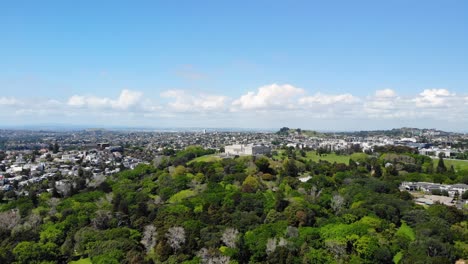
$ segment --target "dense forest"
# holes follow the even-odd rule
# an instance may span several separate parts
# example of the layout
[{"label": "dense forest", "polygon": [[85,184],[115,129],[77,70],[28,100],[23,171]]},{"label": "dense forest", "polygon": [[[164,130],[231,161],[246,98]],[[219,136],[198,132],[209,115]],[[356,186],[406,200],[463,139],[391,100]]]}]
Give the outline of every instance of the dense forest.
[{"label": "dense forest", "polygon": [[28,197],[4,198],[0,207],[0,263],[289,263],[453,263],[458,259],[468,259],[468,212],[439,204],[426,207],[415,204],[410,193],[397,189],[402,181],[427,181],[453,183],[468,183],[468,172],[445,167],[442,160],[435,164],[432,159],[416,154],[410,149],[383,148],[372,154],[357,155],[348,164],[309,160],[306,152],[290,148],[284,148],[270,156],[225,158],[208,162],[197,162],[196,157],[211,153],[198,147],[191,147],[183,151],[167,151],[168,156],[150,165],[142,165],[109,177],[97,187],[77,189],[69,197],[62,197],[55,192],[37,193],[32,186]]}]

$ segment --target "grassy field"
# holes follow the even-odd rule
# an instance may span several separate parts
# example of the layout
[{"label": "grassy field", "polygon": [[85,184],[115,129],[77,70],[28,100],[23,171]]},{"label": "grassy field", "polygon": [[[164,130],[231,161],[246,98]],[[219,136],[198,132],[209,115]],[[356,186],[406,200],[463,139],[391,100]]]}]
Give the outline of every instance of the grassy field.
[{"label": "grassy field", "polygon": [[84,258],[86,259],[81,259],[76,261],[72,261],[68,263],[70,264],[92,264],[91,260],[89,259],[91,258]]},{"label": "grassy field", "polygon": [[314,151],[307,152],[307,156],[306,154],[307,159],[317,162],[320,160],[323,160],[328,161],[332,163],[336,162],[337,163],[342,163],[349,164],[350,155],[336,155],[335,153],[327,154],[322,154],[321,156],[317,155],[315,151]]},{"label": "grassy field", "polygon": [[187,163],[189,164],[195,162],[211,162],[216,161],[221,159],[217,154],[213,154],[211,155],[207,155],[199,157],[194,159]]},{"label": "grassy field", "polygon": [[[468,170],[468,161],[466,160],[452,160],[444,159],[444,163],[447,168],[449,168],[453,165],[456,171],[463,170]],[[434,167],[436,168],[438,163],[438,159],[433,159]]]},{"label": "grassy field", "polygon": [[366,158],[368,154],[362,153],[354,153],[350,155],[338,155],[334,153],[328,154],[322,154],[322,156],[317,155],[315,151],[309,151],[311,152],[307,152],[307,156],[306,157],[311,160],[314,161],[318,162],[320,160],[329,161],[327,162],[335,163],[333,162],[340,163],[349,164],[349,160],[352,159],[356,161],[362,160]]}]

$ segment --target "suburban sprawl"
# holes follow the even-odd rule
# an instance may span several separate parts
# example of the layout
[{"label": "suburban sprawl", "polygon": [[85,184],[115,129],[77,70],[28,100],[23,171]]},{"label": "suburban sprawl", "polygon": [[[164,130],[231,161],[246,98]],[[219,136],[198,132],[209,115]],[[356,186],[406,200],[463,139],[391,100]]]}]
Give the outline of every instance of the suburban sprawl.
[{"label": "suburban sprawl", "polygon": [[283,127],[277,131],[231,131],[220,129],[195,129],[182,131],[120,130],[93,129],[79,130],[0,130],[0,239],[0,263],[303,263],[454,263],[468,258],[468,135],[429,129],[403,128],[383,131],[321,132]]},{"label": "suburban sprawl", "polygon": [[[62,131],[6,130],[0,131],[0,185],[4,192],[14,191],[16,195],[27,195],[26,186],[33,184],[43,184],[45,179],[49,183],[44,189],[57,191],[62,194],[69,193],[75,184],[88,185],[96,185],[103,181],[105,176],[136,167],[140,163],[151,163],[186,147],[196,145],[211,150],[220,157],[226,157],[240,155],[255,155],[266,154],[286,148],[295,148],[324,154],[329,153],[346,154],[361,152],[370,154],[382,147],[389,146],[404,146],[415,149],[418,153],[436,159],[443,157],[451,163],[449,169],[468,168],[468,135],[428,129],[424,130],[405,128],[396,130],[347,133],[322,133],[283,128],[277,133],[258,132],[222,132],[201,130],[193,132],[131,132],[104,130]],[[392,164],[387,162],[386,167]]]}]

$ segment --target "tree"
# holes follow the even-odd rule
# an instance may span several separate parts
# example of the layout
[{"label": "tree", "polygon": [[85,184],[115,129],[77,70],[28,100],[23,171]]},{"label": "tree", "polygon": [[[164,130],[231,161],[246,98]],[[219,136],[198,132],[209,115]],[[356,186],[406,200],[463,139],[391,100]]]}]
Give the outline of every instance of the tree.
[{"label": "tree", "polygon": [[156,245],[157,239],[156,241],[157,234],[155,225],[148,225],[144,227],[143,236],[141,243],[144,245],[147,252],[148,254]]},{"label": "tree", "polygon": [[55,142],[53,146],[53,153],[58,153],[59,151],[59,146],[57,142]]},{"label": "tree", "polygon": [[5,229],[10,230],[12,229],[20,223],[21,218],[19,210],[18,210],[12,209],[14,210],[11,210],[3,212],[0,213],[0,229]]},{"label": "tree", "polygon": [[467,200],[468,198],[468,191],[466,191],[462,194],[461,198],[462,196],[462,199]]},{"label": "tree", "polygon": [[276,238],[270,238],[267,240],[266,247],[266,252],[268,255],[274,252],[275,251],[277,246],[277,242]]},{"label": "tree", "polygon": [[341,195],[337,194],[335,194],[332,199],[331,202],[331,207],[335,213],[338,213],[342,208],[344,204],[344,199]]},{"label": "tree", "polygon": [[298,237],[299,233],[299,231],[297,227],[289,226],[288,226],[286,230],[286,236],[289,238],[294,238]]},{"label": "tree", "polygon": [[242,185],[242,190],[245,192],[253,193],[257,191],[260,186],[260,183],[255,176],[249,175],[244,181]]},{"label": "tree", "polygon": [[444,155],[439,155],[439,159],[437,167],[437,173],[444,173],[448,170],[447,169],[444,163],[443,156]]},{"label": "tree", "polygon": [[325,243],[325,245],[329,252],[333,255],[335,259],[341,262],[346,256],[346,241],[340,240],[326,240]]},{"label": "tree", "polygon": [[94,228],[103,230],[108,228],[109,226],[109,222],[111,221],[112,217],[112,215],[110,211],[106,210],[99,210],[96,212],[96,216],[91,220],[91,222]]},{"label": "tree", "polygon": [[31,200],[35,208],[36,207],[37,207],[39,203],[37,196],[37,194],[35,190],[30,190],[29,193],[29,197]]},{"label": "tree", "polygon": [[228,256],[221,255],[219,251],[215,249],[211,249],[203,248],[197,253],[197,256],[201,259],[201,263],[204,264],[226,264],[230,263],[230,257]]},{"label": "tree", "polygon": [[382,170],[381,166],[377,164],[375,167],[374,174],[375,177],[380,178],[382,175]]},{"label": "tree", "polygon": [[221,239],[225,245],[231,248],[236,248],[236,244],[238,239],[239,232],[237,229],[231,228],[227,228],[224,232]]},{"label": "tree", "polygon": [[14,248],[13,252],[18,262],[16,263],[54,263],[52,262],[45,262],[48,261],[52,261],[56,259],[57,255],[58,248],[56,244],[49,242],[44,244],[40,243],[25,241],[26,242],[21,242]]},{"label": "tree", "polygon": [[168,231],[165,236],[167,239],[168,243],[173,250],[176,251],[181,248],[182,244],[185,243],[186,239],[185,234],[185,229],[182,227],[170,227]]},{"label": "tree", "polygon": [[276,133],[279,135],[287,135],[289,131],[289,128],[287,127],[283,127]]},{"label": "tree", "polygon": [[289,159],[289,158],[285,160],[283,165],[286,176],[296,177],[299,171],[296,165],[296,161],[293,159]]},{"label": "tree", "polygon": [[259,157],[255,162],[255,163],[259,170],[260,171],[264,173],[271,173],[270,164],[268,159],[264,157]]}]

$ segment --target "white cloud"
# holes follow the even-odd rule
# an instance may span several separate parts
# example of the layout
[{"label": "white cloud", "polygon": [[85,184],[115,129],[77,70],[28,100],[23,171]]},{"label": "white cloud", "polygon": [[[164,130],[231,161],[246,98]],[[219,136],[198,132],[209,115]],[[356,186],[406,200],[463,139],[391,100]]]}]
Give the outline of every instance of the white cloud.
[{"label": "white cloud", "polygon": [[161,97],[165,98],[174,99],[174,100],[168,103],[169,109],[178,112],[195,112],[217,110],[223,110],[226,106],[228,98],[226,96],[202,94],[198,95],[192,95],[182,90],[168,90],[161,93]]},{"label": "white cloud", "polygon": [[13,106],[19,104],[20,102],[14,98],[8,97],[10,98],[6,97],[0,97],[0,106]]},{"label": "white cloud", "polygon": [[68,101],[68,105],[72,106],[79,107],[86,105],[86,97],[82,96],[74,95],[70,97]]},{"label": "white cloud", "polygon": [[140,102],[143,95],[143,93],[136,91],[126,90],[126,89],[121,92],[121,93],[117,101],[113,101],[112,104],[114,108],[127,109],[133,106],[134,106]]},{"label": "white cloud", "polygon": [[428,107],[439,107],[446,106],[451,97],[455,97],[455,94],[451,93],[446,89],[426,89],[417,97],[413,100],[416,104],[417,107],[425,108]]},{"label": "white cloud", "polygon": [[375,97],[382,98],[391,98],[396,96],[396,94],[394,90],[390,89],[385,89],[381,90],[377,90],[375,93]]},{"label": "white cloud", "polygon": [[324,105],[341,104],[350,104],[358,102],[359,100],[358,98],[348,93],[344,94],[334,95],[329,95],[318,93],[313,96],[309,96],[303,97],[299,99],[299,104],[306,106]]},{"label": "white cloud", "polygon": [[[161,93],[159,98],[150,99],[144,96],[142,92],[131,90],[122,90],[116,97],[101,97],[93,95],[74,95],[63,100],[56,100],[48,98],[26,98],[0,97],[0,120],[47,120],[60,123],[60,117],[66,118],[73,116],[75,121],[82,117],[87,117],[83,120],[108,120],[115,123],[140,123],[147,120],[164,120],[165,124],[171,123],[175,125],[196,124],[215,124],[212,126],[267,126],[271,127],[285,125],[293,121],[297,124],[316,122],[323,124],[327,123],[331,126],[367,122],[364,126],[370,126],[377,122],[385,122],[397,124],[409,124],[419,122],[433,128],[435,124],[444,124],[451,123],[461,128],[468,120],[468,93],[458,95],[446,89],[428,89],[412,96],[401,96],[391,89],[376,90],[371,96],[357,96],[350,93],[336,94],[327,94],[323,93],[309,94],[303,89],[291,85],[272,84],[264,86],[233,99],[221,94],[196,93],[192,91],[176,90],[168,90]],[[324,127],[324,129],[334,129],[334,127]]]},{"label": "white cloud", "polygon": [[257,92],[249,92],[233,102],[232,104],[235,108],[235,109],[239,108],[243,110],[265,109],[272,108],[280,108],[287,107],[291,108],[294,104],[294,98],[305,93],[303,89],[294,87],[294,86],[288,84],[280,85],[276,84],[266,85],[268,86],[259,87]]},{"label": "white cloud", "polygon": [[382,90],[377,90],[374,96],[367,97],[363,105],[365,111],[373,116],[377,117],[382,114],[387,114],[391,111],[393,111],[399,107],[397,106],[403,107],[405,103],[405,100],[397,96],[395,92],[391,89],[386,89]]},{"label": "white cloud", "polygon": [[104,97],[88,96],[84,96],[74,95],[70,97],[67,103],[69,106],[76,107],[104,108],[111,108],[123,110],[127,110],[131,107],[136,106],[141,100],[142,94],[141,92],[124,89],[121,92],[119,97],[115,100]]}]

